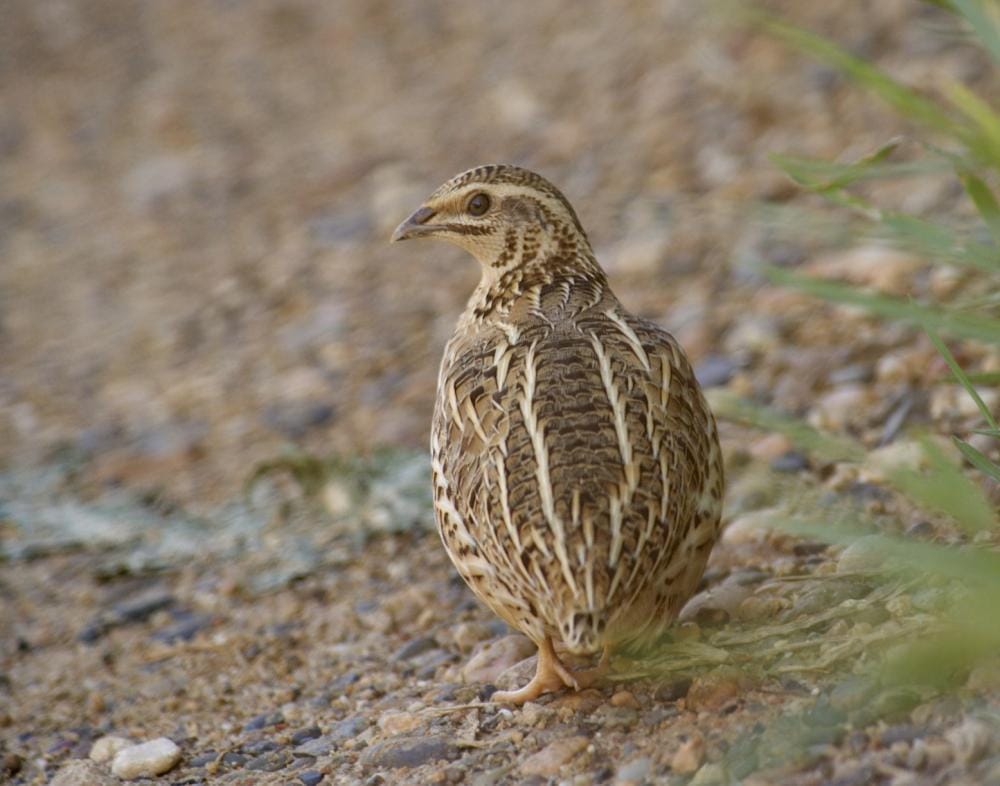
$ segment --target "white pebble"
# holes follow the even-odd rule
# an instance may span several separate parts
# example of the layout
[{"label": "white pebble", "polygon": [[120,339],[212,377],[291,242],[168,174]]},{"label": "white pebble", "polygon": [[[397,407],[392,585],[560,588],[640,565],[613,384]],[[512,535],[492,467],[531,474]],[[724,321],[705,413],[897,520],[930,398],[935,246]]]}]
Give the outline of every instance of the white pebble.
[{"label": "white pebble", "polygon": [[112,735],[109,735],[98,738],[93,744],[88,757],[94,762],[103,763],[112,760],[118,752],[134,744],[131,740],[121,737]]},{"label": "white pebble", "polygon": [[169,739],[162,737],[148,742],[124,748],[115,755],[112,766],[113,774],[124,779],[158,775],[167,772],[181,760],[181,752],[178,746]]},{"label": "white pebble", "polygon": [[945,736],[954,748],[957,759],[967,766],[975,763],[985,756],[996,743],[998,738],[995,730],[981,720],[968,718],[961,723],[945,732]]},{"label": "white pebble", "polygon": [[642,782],[646,780],[652,768],[652,761],[650,757],[640,757],[632,760],[619,768],[616,776],[619,781],[632,782]]}]

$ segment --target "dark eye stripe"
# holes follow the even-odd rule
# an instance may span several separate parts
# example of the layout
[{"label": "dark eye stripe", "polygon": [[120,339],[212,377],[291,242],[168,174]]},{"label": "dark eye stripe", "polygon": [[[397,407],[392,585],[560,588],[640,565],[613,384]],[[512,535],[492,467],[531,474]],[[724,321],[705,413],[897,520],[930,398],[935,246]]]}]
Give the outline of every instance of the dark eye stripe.
[{"label": "dark eye stripe", "polygon": [[471,235],[486,235],[490,234],[494,231],[492,227],[488,226],[448,223],[440,226],[445,230],[458,234]]}]

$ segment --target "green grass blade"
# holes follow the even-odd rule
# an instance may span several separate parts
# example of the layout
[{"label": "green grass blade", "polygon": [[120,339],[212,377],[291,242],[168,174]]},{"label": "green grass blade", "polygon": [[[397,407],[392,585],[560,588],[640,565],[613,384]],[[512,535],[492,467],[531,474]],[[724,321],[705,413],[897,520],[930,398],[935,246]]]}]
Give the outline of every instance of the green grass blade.
[{"label": "green grass blade", "polygon": [[974,124],[962,130],[961,137],[966,145],[995,168],[1000,167],[1000,116],[992,107],[961,83],[953,82],[945,85],[944,92],[953,105]]},{"label": "green grass blade", "polygon": [[1000,427],[978,392],[947,346],[933,330],[927,328],[926,332],[938,351],[945,360],[953,374],[976,404],[985,421],[994,429]]},{"label": "green grass blade", "polygon": [[993,19],[987,12],[983,3],[978,0],[951,0],[951,5],[965,18],[976,37],[997,63],[1000,64],[1000,33]]},{"label": "green grass blade", "polygon": [[923,472],[905,469],[889,473],[889,480],[895,487],[920,506],[947,514],[965,531],[974,533],[993,528],[996,522],[993,509],[980,486],[963,474],[959,466],[951,460],[937,444],[925,439],[921,443],[929,464],[929,471]]},{"label": "green grass blade", "polygon": [[[965,189],[973,201],[983,220],[990,232],[996,245],[1000,250],[1000,207],[995,196],[982,179],[971,173],[967,172],[958,174]],[[995,251],[996,255],[1000,256],[1000,251]]]},{"label": "green grass blade", "polygon": [[828,461],[861,461],[865,455],[864,447],[850,438],[821,432],[798,419],[759,405],[720,389],[709,391],[712,409],[718,417],[744,423],[764,430],[782,433],[797,447]]},{"label": "green grass blade", "polygon": [[1000,385],[1000,371],[995,372],[970,372],[966,374],[968,380],[974,385]]},{"label": "green grass blade", "polygon": [[971,445],[955,437],[953,441],[966,459],[977,469],[997,481],[1000,481],[1000,466],[993,462],[981,452]]},{"label": "green grass blade", "polygon": [[821,36],[764,13],[749,11],[750,16],[767,31],[811,56],[836,68],[861,85],[869,89],[902,114],[930,128],[952,135],[956,135],[957,124],[941,107],[867,62]]},{"label": "green grass blade", "polygon": [[943,226],[904,213],[884,213],[875,229],[877,234],[882,236],[896,244],[925,256],[974,268],[988,272],[1000,272],[1000,254],[995,248],[970,241],[962,242],[954,232]]},{"label": "green grass blade", "polygon": [[872,533],[870,529],[827,519],[779,518],[772,521],[774,528],[820,542],[844,545],[849,545],[863,538],[874,554],[882,555],[884,563],[893,562],[918,574],[931,574],[959,580],[965,585],[974,582],[992,594],[1000,593],[1000,555],[981,548],[960,548],[934,543],[927,543]]},{"label": "green grass blade", "polygon": [[835,187],[843,188],[858,182],[883,179],[895,179],[950,171],[950,165],[943,161],[930,158],[910,161],[865,163],[853,162],[846,164],[816,159],[772,153],[769,157],[772,162],[788,174],[793,180],[814,190]]},{"label": "green grass blade", "polygon": [[777,154],[772,154],[769,158],[795,180],[818,192],[841,189],[867,176],[872,177],[872,171],[899,147],[900,141],[898,138],[889,141],[867,156],[845,165]]},{"label": "green grass blade", "polygon": [[[875,235],[921,255],[990,272],[1000,272],[1000,253],[993,247],[962,239],[959,235],[947,227],[908,214],[882,210],[860,197],[848,193],[842,188],[861,178],[866,165],[852,164],[828,170],[832,178],[819,177],[821,170],[807,159],[772,154],[771,159],[796,183],[823,196],[835,204],[853,211],[874,224]],[[976,192],[984,200],[992,196],[987,190],[987,196]],[[941,155],[945,160],[951,161],[956,157]],[[989,212],[989,205],[985,200],[983,209]],[[878,155],[883,148],[872,155]]]},{"label": "green grass blade", "polygon": [[929,327],[960,337],[974,339],[1000,346],[1000,321],[981,315],[955,312],[939,307],[902,300],[894,297],[863,291],[847,284],[805,276],[771,266],[766,272],[771,281],[780,285],[789,286],[831,301],[860,307],[875,315]]}]

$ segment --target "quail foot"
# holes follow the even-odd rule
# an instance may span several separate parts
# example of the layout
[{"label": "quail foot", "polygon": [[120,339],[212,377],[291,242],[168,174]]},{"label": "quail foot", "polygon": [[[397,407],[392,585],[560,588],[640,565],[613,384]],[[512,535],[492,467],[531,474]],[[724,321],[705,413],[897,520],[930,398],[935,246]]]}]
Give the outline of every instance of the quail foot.
[{"label": "quail foot", "polygon": [[[434,509],[443,544],[462,578],[489,608],[539,646],[536,674],[524,688],[492,694],[495,701],[521,703],[566,686],[577,690],[602,672],[614,648],[650,640],[662,633],[696,589],[719,531],[724,478],[716,424],[683,350],[667,331],[629,312],[612,292],[574,209],[560,191],[541,176],[516,166],[492,165],[473,168],[444,183],[394,231],[393,240],[428,237],[449,241],[471,253],[481,264],[482,276],[448,343],[440,369],[431,434]],[[574,673],[562,661],[555,647],[575,655],[602,655],[598,668]]]}]

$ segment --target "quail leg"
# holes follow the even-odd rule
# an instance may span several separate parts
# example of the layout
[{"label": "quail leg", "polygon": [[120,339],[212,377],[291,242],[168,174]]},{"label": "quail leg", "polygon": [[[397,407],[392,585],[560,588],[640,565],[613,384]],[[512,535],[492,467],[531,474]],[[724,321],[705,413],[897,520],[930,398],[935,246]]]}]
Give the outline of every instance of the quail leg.
[{"label": "quail leg", "polygon": [[576,678],[562,663],[555,652],[550,638],[546,637],[539,647],[536,673],[529,683],[520,689],[512,691],[500,691],[493,694],[491,699],[496,702],[519,704],[533,700],[544,693],[556,691],[564,687],[570,687],[577,691],[580,686]]},{"label": "quail leg", "polygon": [[577,690],[592,687],[598,683],[607,673],[610,667],[610,646],[606,645],[603,650],[597,666],[571,673],[577,684]]}]

